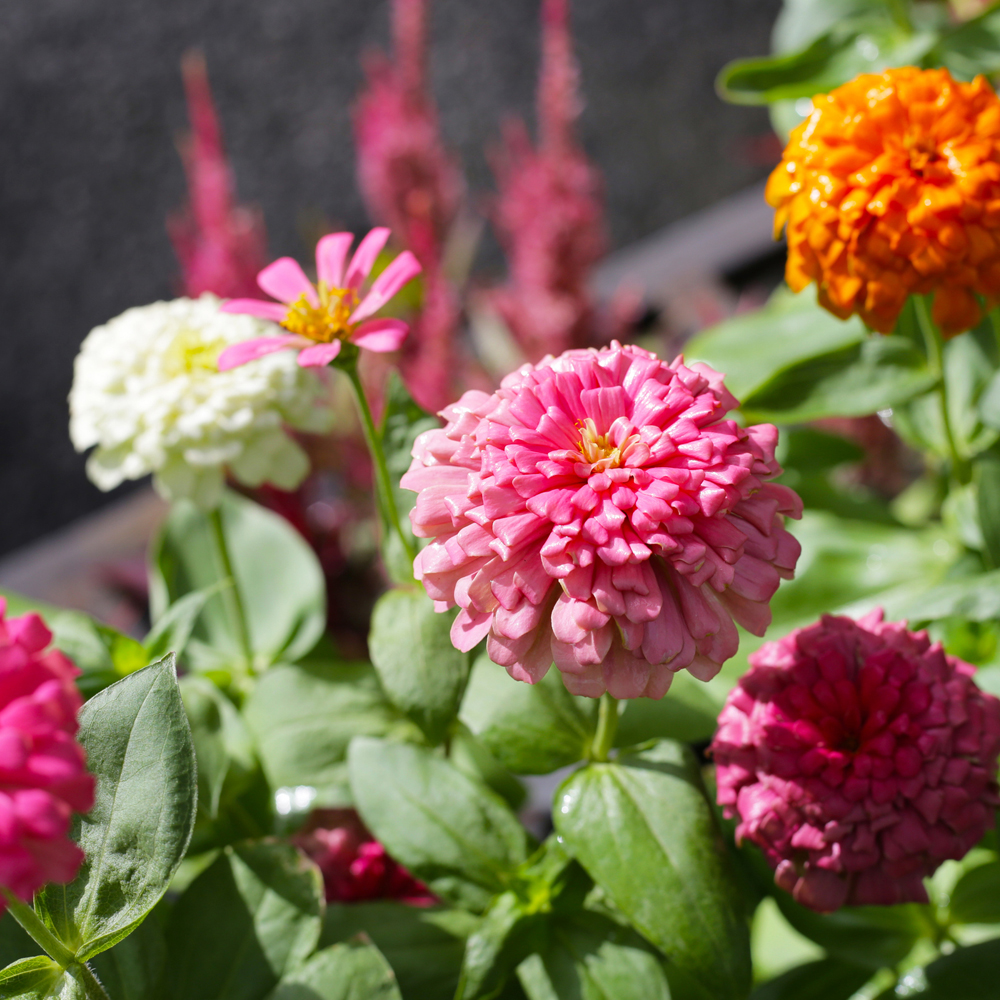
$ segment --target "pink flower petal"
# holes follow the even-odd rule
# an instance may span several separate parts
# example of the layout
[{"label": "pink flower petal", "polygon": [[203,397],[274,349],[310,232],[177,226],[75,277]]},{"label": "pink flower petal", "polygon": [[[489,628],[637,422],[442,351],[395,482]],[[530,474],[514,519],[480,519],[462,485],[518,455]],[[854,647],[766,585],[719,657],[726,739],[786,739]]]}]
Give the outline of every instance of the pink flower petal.
[{"label": "pink flower petal", "polygon": [[344,285],[349,288],[358,288],[370,273],[390,234],[390,230],[384,227],[378,227],[371,230],[362,240],[354,254],[348,269]]},{"label": "pink flower petal", "polygon": [[263,291],[280,301],[291,304],[304,294],[312,305],[317,306],[319,301],[316,291],[298,263],[290,257],[283,257],[264,268],[257,277],[258,284]]},{"label": "pink flower petal", "polygon": [[298,356],[298,364],[303,367],[322,367],[327,365],[339,355],[342,345],[340,340],[336,340],[328,344],[316,344],[302,350]]},{"label": "pink flower petal", "polygon": [[400,320],[390,319],[368,320],[360,325],[354,333],[352,340],[358,347],[375,352],[391,352],[399,349],[408,333],[408,325]]},{"label": "pink flower petal", "polygon": [[222,372],[233,369],[256,359],[283,349],[301,344],[303,338],[297,335],[290,334],[285,336],[258,338],[231,345],[222,351],[218,360],[218,370]]},{"label": "pink flower petal", "polygon": [[343,287],[344,267],[349,250],[353,240],[353,234],[345,231],[324,236],[318,241],[316,249],[316,261],[318,278],[330,287]]},{"label": "pink flower petal", "polygon": [[267,302],[257,299],[231,299],[226,301],[221,305],[220,310],[225,313],[253,315],[280,323],[285,317],[288,311],[284,305],[276,302]]},{"label": "pink flower petal", "polygon": [[351,323],[357,322],[371,315],[383,306],[408,282],[422,271],[422,267],[411,252],[406,251],[401,254],[378,276],[367,295],[350,318]]}]

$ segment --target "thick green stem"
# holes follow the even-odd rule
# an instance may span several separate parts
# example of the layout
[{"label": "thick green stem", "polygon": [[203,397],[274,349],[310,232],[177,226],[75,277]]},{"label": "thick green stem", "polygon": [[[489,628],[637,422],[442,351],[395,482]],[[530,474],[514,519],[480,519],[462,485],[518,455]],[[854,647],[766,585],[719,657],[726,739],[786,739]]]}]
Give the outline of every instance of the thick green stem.
[{"label": "thick green stem", "polygon": [[0,887],[0,891],[6,901],[10,913],[30,937],[60,966],[81,983],[88,1000],[109,1000],[108,994],[87,964],[78,960],[70,949],[49,930],[30,906],[4,887]]},{"label": "thick green stem", "polygon": [[591,747],[591,759],[598,762],[607,761],[613,745],[618,726],[619,708],[617,699],[606,692],[601,696],[598,712],[598,723]]},{"label": "thick green stem", "polygon": [[247,673],[252,675],[254,671],[253,662],[253,655],[246,615],[234,572],[225,536],[220,510],[217,506],[208,514],[213,539],[223,575],[228,579],[230,585],[223,588],[221,596],[227,607],[227,611],[244,659]]},{"label": "thick green stem", "polygon": [[938,380],[937,387],[943,431],[951,465],[951,476],[960,483],[967,483],[970,478],[969,465],[960,455],[952,427],[949,410],[946,380],[944,376],[942,337],[932,317],[927,299],[922,296],[914,296],[916,313],[924,340],[930,369]]},{"label": "thick green stem", "polygon": [[366,442],[374,464],[376,479],[376,490],[379,502],[389,526],[395,530],[411,564],[416,554],[409,539],[402,529],[401,521],[395,501],[390,477],[384,453],[355,363],[345,367],[354,390]]}]

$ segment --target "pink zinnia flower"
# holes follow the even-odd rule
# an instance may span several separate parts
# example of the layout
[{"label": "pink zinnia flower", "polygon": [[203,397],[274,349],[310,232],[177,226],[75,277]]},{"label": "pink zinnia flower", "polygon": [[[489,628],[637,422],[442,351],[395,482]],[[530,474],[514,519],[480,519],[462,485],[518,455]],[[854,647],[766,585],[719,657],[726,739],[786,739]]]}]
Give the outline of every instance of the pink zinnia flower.
[{"label": "pink zinnia flower", "polygon": [[206,291],[223,297],[256,295],[255,276],[265,262],[265,231],[260,211],[236,204],[232,173],[223,148],[221,130],[211,94],[204,58],[199,52],[190,52],[183,58],[182,69],[192,133],[180,146],[188,182],[189,204],[181,211],[168,217],[167,228],[182,268],[182,293],[196,299]]},{"label": "pink zinnia flower", "polygon": [[289,331],[287,335],[254,339],[227,347],[219,356],[218,369],[223,372],[272,352],[292,347],[299,348],[298,363],[303,366],[326,366],[340,354],[344,340],[364,349],[382,353],[397,350],[407,334],[407,324],[395,318],[371,319],[422,268],[409,251],[397,256],[372,284],[367,294],[360,298],[360,288],[369,275],[391,232],[385,228],[374,228],[362,239],[349,264],[345,266],[354,235],[343,231],[321,237],[316,248],[317,287],[312,284],[296,261],[284,256],[263,269],[256,278],[260,288],[279,302],[269,302],[253,299],[232,299],[221,306],[224,312],[251,314],[278,322]]},{"label": "pink zinnia flower", "polygon": [[[84,749],[76,742],[77,716],[82,700],[73,680],[80,672],[59,650],[47,651],[53,636],[37,613],[5,620],[6,601],[0,597],[0,884],[27,902],[47,882],[72,882],[84,858],[81,849],[68,838],[72,812],[87,812],[93,807],[94,779],[86,770]],[[0,897],[0,913],[5,907]]]},{"label": "pink zinnia flower", "polygon": [[878,610],[859,620],[832,616],[764,646],[750,657],[751,668],[726,700],[712,748],[717,765],[718,799],[728,817],[738,816],[737,839],[747,838],[760,846],[775,869],[775,882],[813,910],[831,911],[841,906],[928,902],[923,882],[946,859],[960,859],[983,837],[1000,802],[995,777],[1000,740],[1000,701],[975,686],[972,666],[944,653],[939,642],[932,645],[925,632],[910,633],[903,623],[886,623]]},{"label": "pink zinnia flower", "polygon": [[355,902],[383,899],[392,899],[418,906],[430,905],[438,901],[428,888],[389,856],[382,845],[372,837],[353,809],[332,810],[315,810],[306,831],[294,838],[295,842],[319,867],[324,879],[325,895],[328,902]]},{"label": "pink zinnia flower", "polygon": [[488,636],[488,655],[517,679],[537,683],[554,660],[571,692],[588,696],[663,697],[675,672],[683,668],[706,680],[738,649],[736,621],[760,636],[771,619],[767,603],[783,577],[791,577],[800,546],[784,528],[782,515],[800,516],[802,502],[789,488],[770,482],[781,471],[773,456],[778,431],[771,424],[742,428],[723,416],[738,403],[723,386],[723,376],[704,365],[666,364],[647,351],[613,342],[610,348],[571,351],[508,375],[494,395],[472,390],[442,413],[448,426],[418,436],[403,486],[419,493],[411,518],[416,535],[435,539],[416,557],[415,572],[440,610],[460,605],[451,640],[466,651]]}]

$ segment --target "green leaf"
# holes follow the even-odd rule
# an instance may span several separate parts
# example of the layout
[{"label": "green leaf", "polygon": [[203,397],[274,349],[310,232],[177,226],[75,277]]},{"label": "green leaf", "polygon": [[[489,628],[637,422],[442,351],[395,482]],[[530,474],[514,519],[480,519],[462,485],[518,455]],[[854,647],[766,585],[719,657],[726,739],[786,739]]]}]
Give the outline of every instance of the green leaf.
[{"label": "green leaf", "polygon": [[686,343],[684,353],[687,362],[702,361],[726,373],[726,387],[739,399],[749,396],[781,373],[809,359],[859,344],[868,337],[863,323],[857,318],[841,321],[818,305],[813,292],[808,290],[798,295],[781,285],[762,309],[735,317],[702,332]]},{"label": "green leaf", "polygon": [[984,543],[983,552],[984,560],[989,567],[995,569],[1000,567],[1000,457],[986,456],[975,463],[975,471],[978,520]]},{"label": "green leaf", "polygon": [[375,946],[360,940],[336,945],[315,954],[300,968],[286,975],[272,993],[268,995],[268,1000],[401,1000],[401,995],[392,969]]},{"label": "green leaf", "polygon": [[987,10],[944,35],[930,57],[935,65],[944,65],[959,79],[970,80],[979,74],[991,76],[1000,71],[1000,12],[993,3]]},{"label": "green leaf", "polygon": [[920,1000],[996,1000],[998,977],[997,971],[1000,966],[1000,937],[969,947],[958,948],[951,954],[938,959],[923,969],[923,975],[911,974],[916,983],[910,994],[919,996]]},{"label": "green leaf", "polygon": [[422,1000],[453,1000],[458,981],[466,940],[478,923],[476,918],[462,910],[415,907],[387,900],[340,905],[332,904],[327,907],[320,945],[324,946],[346,940],[362,932],[371,938],[393,969],[404,997]]},{"label": "green leaf", "polygon": [[596,704],[593,699],[574,698],[563,685],[560,672],[552,668],[539,683],[532,685],[514,681],[504,668],[493,663],[485,653],[475,660],[459,716],[480,742],[505,766],[517,774],[545,774],[584,758],[594,733]]},{"label": "green leaf", "polygon": [[976,867],[965,873],[956,885],[951,894],[949,906],[949,911],[952,919],[960,923],[969,924],[984,923],[1000,923],[1000,862],[994,861]]},{"label": "green leaf", "polygon": [[422,589],[391,589],[379,599],[374,608],[369,639],[370,654],[383,689],[394,705],[410,717],[434,746],[444,740],[457,713],[469,674],[469,655],[456,649],[451,642],[450,629],[455,614],[437,613],[431,600]]},{"label": "green leaf", "polygon": [[491,751],[469,731],[460,720],[451,738],[449,759],[453,766],[477,782],[485,785],[499,795],[515,811],[519,810],[527,798],[527,791],[523,783],[497,760]]},{"label": "green leaf", "polygon": [[507,891],[494,899],[478,927],[469,937],[463,962],[460,986],[456,994],[457,1000],[478,1000],[495,996],[513,970],[532,953],[543,948],[547,940],[548,914],[536,910],[513,891]]},{"label": "green leaf", "polygon": [[163,896],[184,855],[193,827],[196,804],[196,776],[193,746],[176,679],[173,657],[168,656],[112,685],[86,703],[80,713],[79,741],[87,752],[88,768],[98,780],[94,808],[85,817],[75,816],[72,837],[84,851],[85,860],[76,879],[68,885],[49,885],[34,898],[37,911],[59,938],[84,961],[109,948],[130,933]]},{"label": "green leaf", "polygon": [[322,882],[318,869],[291,845],[262,840],[228,849],[190,885],[174,906],[167,927],[169,995],[190,1000],[262,1000],[287,972],[299,966],[312,952],[320,937],[322,921]]},{"label": "green leaf", "polygon": [[954,337],[945,343],[943,351],[944,375],[951,429],[958,451],[963,457],[972,458],[996,442],[1000,435],[997,430],[985,424],[981,407],[983,396],[996,370],[995,356],[996,344],[991,324],[987,321],[979,327],[961,336]]},{"label": "green leaf", "polygon": [[671,993],[663,966],[649,945],[634,932],[597,913],[583,912],[554,921],[544,950],[523,962],[518,970],[520,981],[531,1000],[669,1000]]},{"label": "green leaf", "polygon": [[6,966],[20,959],[43,954],[41,947],[34,942],[15,920],[7,909],[0,917],[0,967]]},{"label": "green leaf", "polygon": [[110,949],[95,957],[91,964],[96,975],[114,1000],[158,1000],[162,995],[167,959],[164,933],[159,915],[162,905],[141,923],[137,929]]},{"label": "green leaf", "polygon": [[441,896],[471,909],[484,909],[491,896],[505,890],[515,868],[527,858],[527,833],[501,798],[451,765],[448,761],[425,748],[359,736],[350,745],[348,761],[351,786],[357,808],[373,835],[384,844],[389,853]]},{"label": "green leaf", "polygon": [[1000,569],[941,584],[906,602],[899,610],[900,616],[905,616],[914,624],[952,617],[958,617],[978,622],[991,620],[1000,617]]},{"label": "green leaf", "polygon": [[684,670],[674,675],[668,694],[662,699],[639,698],[627,702],[621,715],[615,738],[615,746],[633,746],[651,739],[671,739],[687,743],[697,742],[711,738],[715,731],[719,707],[704,686],[703,682],[698,681]]},{"label": "green leaf", "polygon": [[174,652],[178,657],[182,656],[193,631],[197,620],[209,599],[218,588],[209,588],[187,594],[169,607],[166,611],[156,622],[144,640],[144,645],[147,656],[152,659],[162,656],[169,652]]},{"label": "green leaf", "polygon": [[892,407],[929,390],[938,379],[927,367],[926,358],[908,339],[894,336],[875,336],[861,343],[803,361],[786,369],[742,400],[747,421],[775,421],[783,423],[801,423],[832,416],[861,416]]},{"label": "green leaf", "polygon": [[308,785],[317,789],[316,806],[338,806],[350,804],[345,764],[347,747],[356,735],[382,735],[398,732],[408,726],[386,702],[371,665],[358,663],[308,662],[293,666],[279,665],[262,676],[244,707],[244,719],[254,737],[262,765],[272,787]]},{"label": "green leaf", "polygon": [[799,966],[766,983],[751,994],[750,1000],[849,1000],[871,977],[871,969],[848,963],[840,959],[825,958]]},{"label": "green leaf", "polygon": [[[283,518],[232,492],[226,492],[219,510],[238,592],[245,610],[255,670],[261,671],[279,660],[294,662],[308,653],[323,634],[326,618],[325,582],[317,557],[299,534]],[[229,604],[230,596],[208,515],[187,501],[175,504],[154,543],[151,554],[150,597],[153,620],[158,621],[172,605],[191,593],[217,588],[205,605],[192,632],[188,650],[188,658],[197,669],[213,669],[242,663],[242,651]]]},{"label": "green leaf", "polygon": [[52,995],[52,987],[64,976],[64,970],[48,956],[35,956],[15,961],[0,972],[0,1000],[17,997],[46,997]]},{"label": "green leaf", "polygon": [[[442,425],[437,417],[421,409],[409,395],[398,373],[394,369],[386,380],[382,421],[379,432],[402,529],[416,550],[427,541],[413,537],[408,514],[416,501],[416,493],[399,487],[399,481],[408,469],[412,459],[412,448],[417,436],[427,430],[438,428]],[[382,557],[391,578],[395,583],[412,584],[413,576],[412,566],[395,531],[383,523],[382,528],[383,546]]]},{"label": "green leaf", "polygon": [[665,741],[644,752],[610,764],[592,764],[569,777],[557,794],[553,821],[566,846],[632,924],[686,974],[704,984],[717,999],[744,997],[750,984],[749,936],[738,886],[701,783],[693,754],[679,745]]},{"label": "green leaf", "polygon": [[180,680],[180,690],[191,728],[198,769],[199,807],[210,819],[217,816],[224,784],[230,773],[241,787],[252,773],[257,763],[250,735],[238,711],[225,695],[211,682],[197,675],[187,675]]}]

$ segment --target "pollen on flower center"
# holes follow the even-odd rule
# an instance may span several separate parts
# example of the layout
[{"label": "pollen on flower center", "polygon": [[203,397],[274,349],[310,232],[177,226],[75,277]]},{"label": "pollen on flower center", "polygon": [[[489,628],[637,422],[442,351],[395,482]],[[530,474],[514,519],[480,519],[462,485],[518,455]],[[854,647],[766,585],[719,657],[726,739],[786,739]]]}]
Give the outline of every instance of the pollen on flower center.
[{"label": "pollen on flower center", "polygon": [[350,331],[349,319],[359,303],[355,289],[330,287],[320,280],[318,285],[319,305],[313,305],[305,292],[291,305],[281,325],[289,331],[319,343],[330,343]]},{"label": "pollen on flower center", "polygon": [[587,417],[581,424],[581,437],[577,447],[583,462],[592,466],[592,472],[602,472],[608,469],[621,467],[626,459],[626,454],[633,445],[640,443],[640,437],[637,433],[629,436],[618,445],[614,445],[611,432],[601,435],[594,420]]}]

